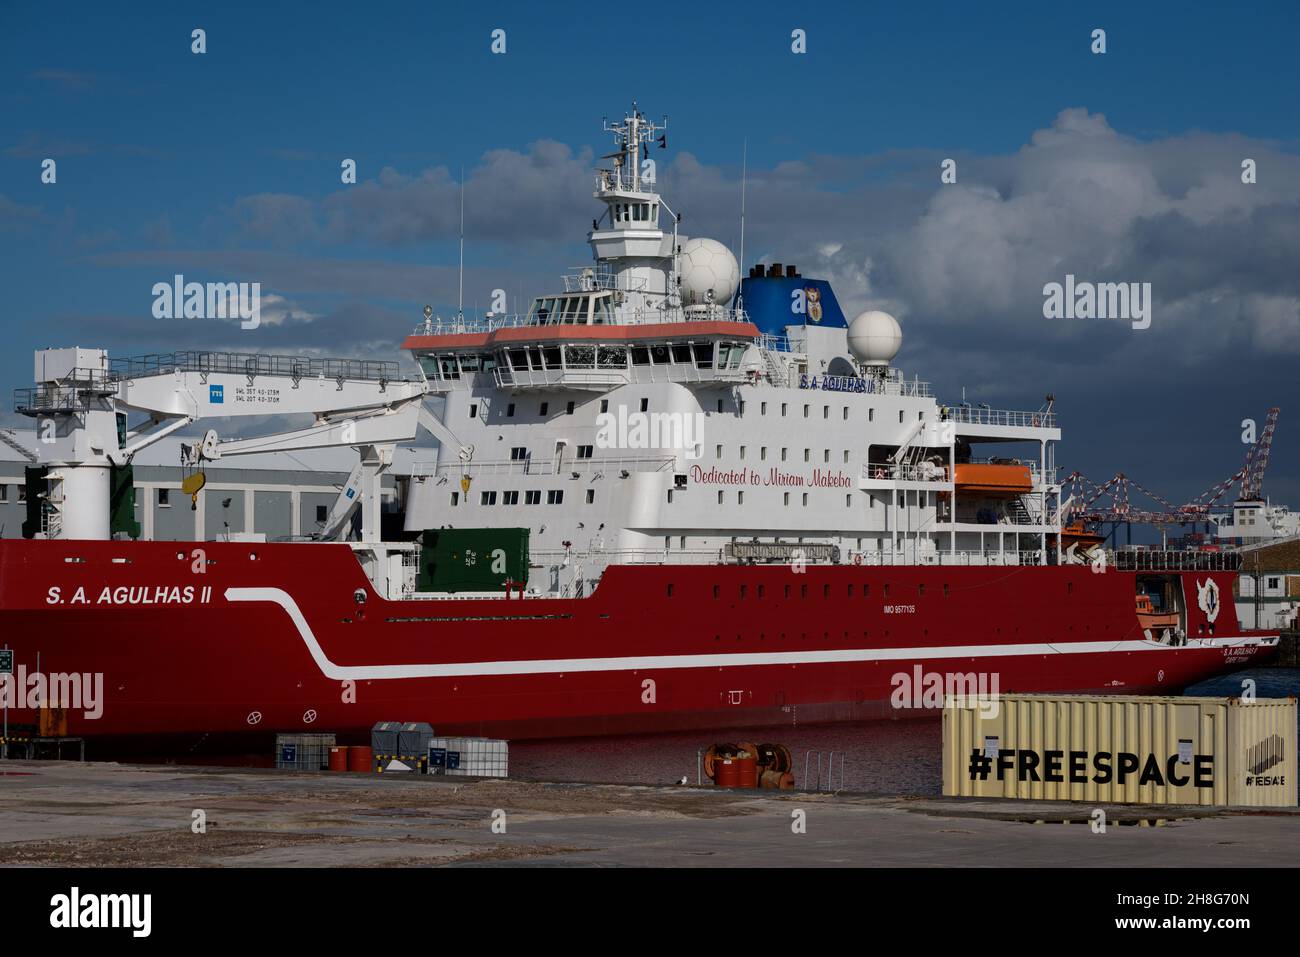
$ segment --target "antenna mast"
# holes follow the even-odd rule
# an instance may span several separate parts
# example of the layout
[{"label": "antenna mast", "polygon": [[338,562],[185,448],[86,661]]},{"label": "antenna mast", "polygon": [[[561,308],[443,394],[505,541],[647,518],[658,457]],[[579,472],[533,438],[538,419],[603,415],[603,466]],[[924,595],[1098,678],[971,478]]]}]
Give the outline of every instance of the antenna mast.
[{"label": "antenna mast", "polygon": [[[742,156],[742,198],[740,222],[740,266],[742,277],[745,266],[744,247],[746,186],[747,178],[747,137],[743,139]],[[743,312],[743,292],[737,295],[737,309]],[[743,281],[740,287],[743,288]]]},{"label": "antenna mast", "polygon": [[463,165],[460,172],[460,220],[458,298],[458,322],[463,322],[463,277],[464,255],[464,188]]}]

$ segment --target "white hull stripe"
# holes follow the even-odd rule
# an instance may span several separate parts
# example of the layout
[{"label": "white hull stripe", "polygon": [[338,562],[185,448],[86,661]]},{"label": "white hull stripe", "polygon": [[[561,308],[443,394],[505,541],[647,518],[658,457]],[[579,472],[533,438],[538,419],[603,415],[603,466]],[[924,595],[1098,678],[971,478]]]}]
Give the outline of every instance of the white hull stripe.
[{"label": "white hull stripe", "polygon": [[1144,640],[969,645],[786,652],[672,655],[621,657],[345,666],[332,662],[324,652],[294,599],[280,588],[229,588],[224,595],[230,602],[269,602],[279,606],[289,615],[316,664],[327,678],[334,680],[373,680],[677,669],[712,667],[762,666],[953,658],[990,658],[1056,654],[1098,654],[1125,651],[1167,651],[1235,647],[1248,648],[1270,646],[1277,641],[1235,637],[1196,639],[1178,648]]}]

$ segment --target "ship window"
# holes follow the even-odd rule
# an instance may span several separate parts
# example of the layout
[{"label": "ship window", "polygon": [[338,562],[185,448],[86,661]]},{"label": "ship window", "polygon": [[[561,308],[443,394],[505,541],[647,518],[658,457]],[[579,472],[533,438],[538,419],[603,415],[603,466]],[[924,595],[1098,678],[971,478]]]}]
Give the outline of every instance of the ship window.
[{"label": "ship window", "polygon": [[787,403],[781,403],[781,416],[786,416],[788,407]]},{"label": "ship window", "polygon": [[900,424],[904,422],[904,410],[900,409],[898,415]]},{"label": "ship window", "polygon": [[644,412],[648,411],[649,402],[648,398],[642,398],[640,401],[640,411]]},{"label": "ship window", "polygon": [[443,377],[449,379],[459,379],[459,371],[456,360],[454,355],[440,357],[441,370]]},{"label": "ship window", "polygon": [[823,418],[828,420],[829,416],[829,406],[825,405],[823,408]]},{"label": "ship window", "polygon": [[540,504],[540,490],[525,490],[525,505],[535,505]]},{"label": "ship window", "polygon": [[667,501],[670,505],[673,501],[673,490],[670,488],[667,492]]},{"label": "ship window", "polygon": [[846,406],[842,408],[842,419],[846,422],[849,418],[849,407]]},{"label": "ship window", "polygon": [[327,521],[328,515],[328,507],[323,505],[318,505],[316,508],[316,524],[323,524]]},{"label": "ship window", "polygon": [[738,410],[740,415],[744,415],[745,411],[745,403],[743,399],[738,402]]},{"label": "ship window", "polygon": [[517,505],[519,500],[519,492],[516,490],[502,492],[502,499],[503,505],[512,506]]},{"label": "ship window", "polygon": [[783,495],[783,504],[788,507],[790,503],[790,493],[786,491]]},{"label": "ship window", "polygon": [[515,403],[508,403],[506,413],[507,417],[513,417],[515,414]]},{"label": "ship window", "polygon": [[744,491],[737,491],[737,503],[743,505],[744,499]]},{"label": "ship window", "polygon": [[650,364],[650,351],[647,347],[641,346],[634,346],[631,350],[631,360],[633,365],[646,365]]},{"label": "ship window", "polygon": [[739,451],[739,457],[741,461],[745,460],[746,456],[746,446],[741,445]]},{"label": "ship window", "polygon": [[608,412],[609,403],[607,399],[602,399],[600,403],[600,412],[604,413]]},{"label": "ship window", "polygon": [[874,420],[874,408],[868,408],[868,418],[869,422]]},{"label": "ship window", "polygon": [[810,412],[810,405],[806,404],[803,407],[803,417],[808,419]]},{"label": "ship window", "polygon": [[690,345],[686,344],[674,344],[671,347],[673,361],[678,363],[687,364],[691,364],[692,360],[691,349]]},{"label": "ship window", "polygon": [[480,505],[496,505],[497,493],[494,491],[484,491],[480,493]]},{"label": "ship window", "polygon": [[577,450],[577,459],[591,459],[593,456],[594,447],[591,445],[578,445]]},{"label": "ship window", "polygon": [[572,401],[566,402],[566,414],[572,415],[574,411],[575,407],[575,403]]},{"label": "ship window", "polygon": [[[459,499],[459,492],[451,492],[451,504],[454,508],[454,506],[458,505]],[[318,521],[323,521],[323,519],[318,519]],[[318,509],[318,516],[320,513]]]},{"label": "ship window", "polygon": [[665,344],[658,344],[651,347],[651,354],[654,364],[659,365],[667,364],[669,360],[668,346]]},{"label": "ship window", "polygon": [[843,450],[843,463],[848,465],[849,461],[849,454],[850,456],[849,450]]},{"label": "ship window", "polygon": [[549,409],[549,402],[541,402],[539,406],[539,416],[547,416]]},{"label": "ship window", "polygon": [[547,504],[553,505],[562,504],[563,500],[563,490],[548,490],[547,497]]},{"label": "ship window", "polygon": [[824,452],[824,464],[829,464],[830,458],[830,449],[825,449]]},{"label": "ship window", "polygon": [[720,505],[724,504],[724,494],[723,490],[718,490],[717,495],[717,503]]},{"label": "ship window", "polygon": [[528,371],[527,352],[525,349],[512,349],[507,353],[511,367],[517,371]]},{"label": "ship window", "polygon": [[767,451],[766,447],[760,447],[760,461],[766,461],[766,455]]},{"label": "ship window", "polygon": [[716,458],[721,459],[723,455],[723,446],[720,444],[716,446]]},{"label": "ship window", "polygon": [[169,489],[163,488],[159,488],[157,491],[157,503],[159,507],[169,507]]},{"label": "ship window", "polygon": [[802,493],[802,504],[805,508],[808,504],[808,497],[809,499],[808,493]]},{"label": "ship window", "polygon": [[543,367],[542,362],[542,356],[540,348],[531,346],[528,350],[528,354],[531,366],[534,371],[541,371]]},{"label": "ship window", "polygon": [[719,414],[723,412],[723,399],[720,398],[716,400],[716,410]]},{"label": "ship window", "polygon": [[804,453],[804,462],[810,462],[810,449],[805,448]]},{"label": "ship window", "polygon": [[527,447],[511,447],[511,461],[521,461],[527,458]]},{"label": "ship window", "polygon": [[709,369],[713,367],[713,349],[712,344],[706,343],[702,344],[694,344],[693,348],[695,360],[698,367],[702,369]]},{"label": "ship window", "polygon": [[472,419],[477,417],[478,407],[477,403],[473,403],[468,407],[469,417]]},{"label": "ship window", "polygon": [[595,489],[586,489],[586,504],[593,504],[595,499]]},{"label": "ship window", "polygon": [[619,369],[626,368],[628,361],[627,351],[626,347],[616,346],[601,346],[598,350],[598,364],[601,369]]},{"label": "ship window", "polygon": [[846,494],[845,499],[845,507],[851,507],[851,495]]},{"label": "ship window", "polygon": [[594,304],[594,322],[599,323],[609,323],[612,319],[612,303],[609,296],[600,296],[595,299]]},{"label": "ship window", "polygon": [[8,503],[8,486],[0,483],[0,504]]},{"label": "ship window", "polygon": [[479,370],[479,355],[463,355],[459,357],[460,368],[462,372],[474,372]]},{"label": "ship window", "polygon": [[767,415],[767,403],[763,401],[760,405],[760,415]]},{"label": "ship window", "polygon": [[592,369],[594,360],[594,347],[589,345],[571,345],[564,346],[566,368]]},{"label": "ship window", "polygon": [[787,455],[788,449],[784,447],[781,449],[780,460],[783,462],[787,460]]}]

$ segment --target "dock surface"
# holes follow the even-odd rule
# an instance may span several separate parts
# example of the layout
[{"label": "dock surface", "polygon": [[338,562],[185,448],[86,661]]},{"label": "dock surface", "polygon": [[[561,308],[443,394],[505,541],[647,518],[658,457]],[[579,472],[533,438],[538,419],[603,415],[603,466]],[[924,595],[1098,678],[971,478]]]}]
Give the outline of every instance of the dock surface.
[{"label": "dock surface", "polygon": [[14,761],[0,764],[0,866],[382,867],[387,866],[1063,866],[1098,867],[1293,866],[1300,851],[1300,813],[1295,809],[1220,809],[1148,806],[1107,806],[1105,834],[1090,826],[1097,805],[768,791],[735,791],[696,787],[559,784],[496,780],[91,763]]}]

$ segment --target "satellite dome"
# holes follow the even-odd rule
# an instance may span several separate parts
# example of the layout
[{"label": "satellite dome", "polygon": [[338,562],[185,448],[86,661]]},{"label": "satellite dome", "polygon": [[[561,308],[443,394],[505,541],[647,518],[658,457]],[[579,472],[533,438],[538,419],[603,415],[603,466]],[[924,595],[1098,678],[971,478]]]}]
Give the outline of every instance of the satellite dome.
[{"label": "satellite dome", "polygon": [[726,306],[734,296],[739,284],[740,275],[737,260],[723,243],[707,238],[688,239],[682,246],[679,258],[680,282],[680,291],[683,304],[687,306],[700,306],[710,303],[708,295],[712,290],[712,303],[719,306]]},{"label": "satellite dome", "polygon": [[849,324],[847,341],[850,352],[862,362],[873,365],[888,365],[901,348],[902,335],[900,327],[896,319],[887,313],[873,310],[862,313]]}]

